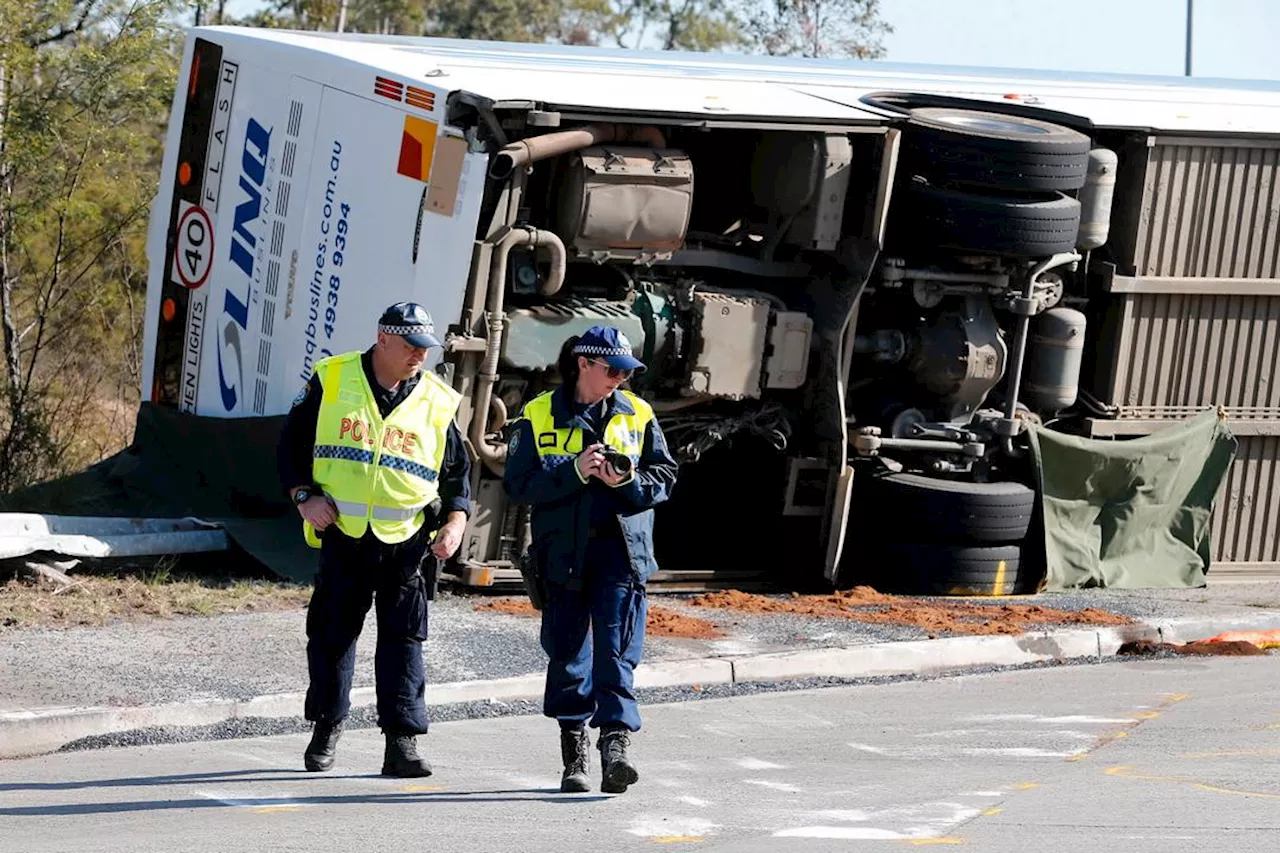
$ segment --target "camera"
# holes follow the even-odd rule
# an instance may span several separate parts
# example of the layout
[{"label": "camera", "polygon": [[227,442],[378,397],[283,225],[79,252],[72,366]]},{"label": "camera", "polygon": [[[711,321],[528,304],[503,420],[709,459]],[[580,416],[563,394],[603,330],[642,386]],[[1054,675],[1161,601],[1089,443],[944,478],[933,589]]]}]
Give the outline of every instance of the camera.
[{"label": "camera", "polygon": [[611,466],[618,474],[623,475],[627,474],[633,469],[633,464],[630,458],[612,447],[606,446],[600,451],[605,462]]}]

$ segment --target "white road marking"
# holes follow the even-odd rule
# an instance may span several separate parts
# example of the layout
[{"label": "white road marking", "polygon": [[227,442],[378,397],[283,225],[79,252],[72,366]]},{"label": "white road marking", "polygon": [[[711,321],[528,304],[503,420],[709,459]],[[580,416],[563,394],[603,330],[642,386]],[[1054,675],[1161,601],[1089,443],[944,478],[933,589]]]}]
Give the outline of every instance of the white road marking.
[{"label": "white road marking", "polygon": [[809,826],[777,831],[772,836],[777,837],[794,837],[851,840],[907,840],[912,837],[894,831],[865,827]]},{"label": "white road marking", "polygon": [[506,779],[516,786],[527,788],[540,789],[553,788],[559,790],[560,781],[559,777],[546,777],[512,774],[505,774]]},{"label": "white road marking", "polygon": [[639,815],[632,820],[625,832],[642,837],[697,837],[713,834],[721,825],[705,819],[679,816]]},{"label": "white road marking", "polygon": [[1132,717],[1108,717],[1081,715],[1055,716],[1041,716],[1029,714],[998,714],[996,715],[977,715],[964,718],[968,721],[977,722],[999,722],[1020,721],[1047,724],[1106,724],[1129,723],[1135,722]]},{"label": "white road marking", "polygon": [[921,733],[914,735],[919,739],[956,739],[964,737],[985,736],[1044,738],[1057,736],[1091,740],[1097,737],[1096,733],[1092,733],[1070,730],[1042,730],[1036,731],[1028,730],[992,729],[963,729]]},{"label": "white road marking", "polygon": [[751,770],[760,770],[785,769],[782,765],[751,757],[744,757],[735,762],[740,768]]},{"label": "white road marking", "polygon": [[692,796],[682,796],[678,798],[683,803],[697,807],[706,807],[710,805],[708,801]]},{"label": "white road marking", "polygon": [[968,748],[957,750],[962,754],[971,756],[984,755],[1023,758],[1067,758],[1087,751],[1083,749],[1063,752],[1026,747],[1006,747],[1004,748]]},{"label": "white road marking", "polygon": [[288,795],[263,795],[237,796],[230,794],[217,794],[206,791],[197,791],[198,795],[226,806],[235,807],[263,809],[291,809],[309,807],[312,803],[294,800]]},{"label": "white road marking", "polygon": [[856,743],[850,743],[847,745],[856,750],[870,753],[883,755],[886,751],[884,749],[868,745]]},{"label": "white road marking", "polygon": [[938,802],[865,810],[832,810],[815,813],[814,817],[827,821],[875,825],[854,826],[812,825],[780,830],[774,833],[774,837],[801,837],[858,840],[923,840],[942,837],[951,829],[981,814],[981,810],[955,803]]},{"label": "white road marking", "polygon": [[744,783],[749,784],[789,793],[798,793],[802,790],[794,785],[766,780],[748,779],[744,779]]}]

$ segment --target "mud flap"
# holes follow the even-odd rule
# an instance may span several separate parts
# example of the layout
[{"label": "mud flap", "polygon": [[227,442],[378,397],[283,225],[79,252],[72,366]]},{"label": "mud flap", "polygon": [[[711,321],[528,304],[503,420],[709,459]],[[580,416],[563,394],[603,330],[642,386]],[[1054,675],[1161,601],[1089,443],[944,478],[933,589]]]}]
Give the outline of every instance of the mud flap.
[{"label": "mud flap", "polygon": [[851,502],[854,469],[846,464],[836,479],[830,513],[826,521],[827,549],[824,566],[824,575],[833,585],[837,582],[840,563],[842,559]]}]

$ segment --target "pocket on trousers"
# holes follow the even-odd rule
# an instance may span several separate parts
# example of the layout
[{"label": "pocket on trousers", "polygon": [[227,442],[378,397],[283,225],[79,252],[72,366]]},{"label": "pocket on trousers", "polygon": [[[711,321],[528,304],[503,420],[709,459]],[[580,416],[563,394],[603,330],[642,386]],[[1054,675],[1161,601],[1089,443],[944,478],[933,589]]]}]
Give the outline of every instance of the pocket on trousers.
[{"label": "pocket on trousers", "polygon": [[627,596],[627,607],[624,616],[619,650],[621,659],[634,667],[640,663],[644,643],[648,604],[646,591],[643,586],[632,585]]},{"label": "pocket on trousers", "polygon": [[418,641],[426,641],[428,633],[428,607],[424,579],[419,576],[398,588],[395,611],[397,621],[401,624],[403,635],[407,638]]}]

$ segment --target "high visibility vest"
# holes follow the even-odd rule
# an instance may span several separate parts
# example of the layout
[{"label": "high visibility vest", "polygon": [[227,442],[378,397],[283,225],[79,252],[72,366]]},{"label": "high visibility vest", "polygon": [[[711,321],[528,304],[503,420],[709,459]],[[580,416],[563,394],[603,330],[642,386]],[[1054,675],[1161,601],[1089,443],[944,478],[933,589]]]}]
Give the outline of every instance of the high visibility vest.
[{"label": "high visibility vest", "polygon": [[[438,477],[446,446],[447,431],[460,405],[461,396],[431,372],[424,372],[412,392],[383,420],[363,368],[359,351],[324,358],[315,365],[323,391],[313,451],[313,479],[337,507],[337,528],[352,538],[360,539],[368,528],[384,543],[398,543],[410,538],[426,520],[424,510],[438,495]],[[304,520],[304,536],[311,547],[320,548],[320,540],[312,526]]]},{"label": "high visibility vest", "polygon": [[[545,392],[527,403],[523,415],[530,422],[540,462],[546,470],[574,460],[584,449],[583,431],[578,427],[557,428],[551,408],[551,392]],[[615,411],[604,430],[603,443],[629,457],[635,465],[640,461],[646,427],[654,417],[652,406],[631,392],[619,389],[615,393],[624,396],[634,409],[634,415]]]}]

